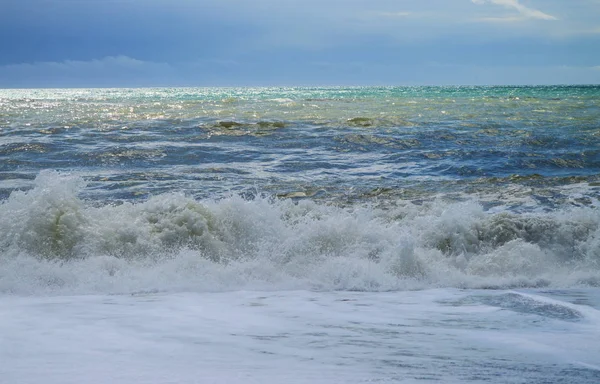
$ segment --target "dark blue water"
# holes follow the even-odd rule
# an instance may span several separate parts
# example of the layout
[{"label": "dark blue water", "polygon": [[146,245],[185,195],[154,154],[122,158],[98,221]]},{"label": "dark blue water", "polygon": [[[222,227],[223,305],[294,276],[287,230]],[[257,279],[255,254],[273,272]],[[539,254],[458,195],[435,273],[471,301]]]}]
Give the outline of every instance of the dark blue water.
[{"label": "dark blue water", "polygon": [[42,169],[76,173],[90,182],[87,194],[102,199],[137,199],[176,190],[204,197],[250,191],[278,195],[303,192],[334,200],[386,191],[408,190],[418,195],[436,193],[471,193],[509,184],[550,187],[578,183],[595,186],[600,171],[600,86],[567,87],[272,88],[264,89],[109,89],[77,90],[0,90],[0,196],[5,198],[15,189],[31,188],[31,182]]},{"label": "dark blue water", "polygon": [[297,88],[0,90],[0,232],[0,291],[17,292],[48,290],[86,292],[113,286],[155,289],[179,284],[218,290],[257,287],[364,290],[371,291],[438,287],[483,288],[600,286],[600,87],[543,87]]}]

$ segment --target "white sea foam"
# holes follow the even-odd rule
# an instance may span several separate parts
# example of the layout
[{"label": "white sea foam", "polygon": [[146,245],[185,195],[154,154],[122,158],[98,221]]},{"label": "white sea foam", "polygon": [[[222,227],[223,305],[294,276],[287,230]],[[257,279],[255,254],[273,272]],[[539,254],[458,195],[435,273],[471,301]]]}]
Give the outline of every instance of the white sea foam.
[{"label": "white sea foam", "polygon": [[[0,371],[5,382],[10,383],[176,383],[397,383],[561,383],[596,384],[600,377],[597,361],[600,354],[600,335],[598,323],[593,323],[585,313],[597,310],[585,305],[577,305],[554,298],[548,300],[535,293],[437,289],[433,290],[378,293],[364,292],[311,292],[305,291],[141,294],[119,295],[4,297],[0,302]],[[562,298],[599,300],[597,290],[568,290],[572,296]],[[565,309],[584,316],[575,320],[551,315]]]},{"label": "white sea foam", "polygon": [[14,192],[0,207],[0,293],[91,293],[182,290],[219,291],[242,289],[298,289],[378,291],[443,287],[493,288],[546,286],[567,287],[600,284],[600,212],[595,208],[573,208],[543,213],[488,213],[477,202],[451,203],[439,201],[418,205],[396,201],[393,208],[381,209],[365,205],[342,207],[306,200],[298,202],[258,198],[250,201],[234,196],[216,201],[198,201],[182,194],[171,193],[132,203],[107,204],[83,200],[78,196],[84,184],[80,178],[45,171],[36,179],[34,188],[26,192]]}]

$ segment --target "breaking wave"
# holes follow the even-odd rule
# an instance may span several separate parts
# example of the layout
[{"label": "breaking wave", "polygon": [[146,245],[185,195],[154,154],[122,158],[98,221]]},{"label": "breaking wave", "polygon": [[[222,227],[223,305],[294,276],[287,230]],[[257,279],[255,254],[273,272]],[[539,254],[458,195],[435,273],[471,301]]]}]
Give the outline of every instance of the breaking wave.
[{"label": "breaking wave", "polygon": [[88,201],[79,197],[85,184],[80,178],[43,171],[32,190],[13,192],[0,206],[0,292],[20,294],[49,293],[124,293],[181,290],[217,291],[243,289],[295,289],[379,291],[441,287],[481,288],[600,286],[600,212],[595,207],[575,207],[549,212],[488,212],[476,201],[450,203],[438,200],[418,205],[398,200],[384,209],[365,204],[344,207],[307,200],[297,201],[263,198],[245,199],[236,195],[218,200],[196,200],[183,194],[171,193],[136,202],[108,202]]}]

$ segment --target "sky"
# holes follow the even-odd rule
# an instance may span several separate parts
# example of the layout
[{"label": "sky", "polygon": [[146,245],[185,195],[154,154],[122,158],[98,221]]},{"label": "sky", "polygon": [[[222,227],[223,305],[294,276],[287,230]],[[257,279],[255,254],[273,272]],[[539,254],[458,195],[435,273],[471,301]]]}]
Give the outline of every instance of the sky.
[{"label": "sky", "polygon": [[600,0],[0,0],[0,88],[75,87],[227,86],[415,85],[590,84],[600,84]]}]

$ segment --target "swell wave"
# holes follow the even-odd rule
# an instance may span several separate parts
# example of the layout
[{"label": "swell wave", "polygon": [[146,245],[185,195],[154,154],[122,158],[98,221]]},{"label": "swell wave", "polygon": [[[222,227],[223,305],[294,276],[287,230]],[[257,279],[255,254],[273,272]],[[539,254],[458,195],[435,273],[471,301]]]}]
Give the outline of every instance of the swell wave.
[{"label": "swell wave", "polygon": [[217,291],[241,289],[298,289],[378,291],[438,287],[482,288],[600,286],[600,212],[595,207],[576,207],[533,213],[488,212],[476,201],[457,203],[433,201],[417,205],[399,200],[383,209],[366,204],[341,207],[308,199],[297,201],[262,198],[247,199],[237,196],[216,200],[196,200],[183,194],[171,193],[136,202],[101,202],[84,200],[80,196],[85,184],[80,178],[45,171],[36,178],[34,189],[14,192],[0,206],[0,292],[22,294],[51,292],[76,293],[187,290]]}]

